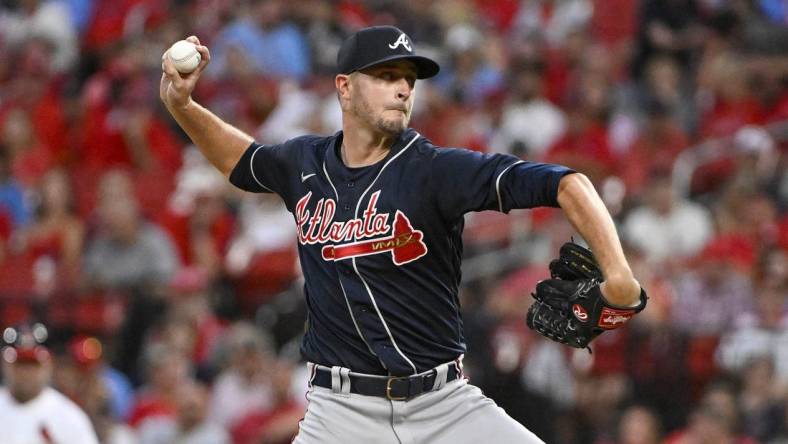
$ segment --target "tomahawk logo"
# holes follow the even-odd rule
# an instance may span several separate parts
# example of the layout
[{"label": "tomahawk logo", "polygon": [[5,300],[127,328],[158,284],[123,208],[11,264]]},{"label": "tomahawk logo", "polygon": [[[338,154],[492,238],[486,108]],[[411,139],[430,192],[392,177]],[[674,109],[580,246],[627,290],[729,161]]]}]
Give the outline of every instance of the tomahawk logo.
[{"label": "tomahawk logo", "polygon": [[408,52],[412,52],[412,47],[411,49],[410,43],[406,34],[402,33],[394,43],[388,45],[390,49],[395,49],[399,46],[402,45]]},{"label": "tomahawk logo", "polygon": [[[387,252],[391,252],[393,263],[399,266],[416,260],[425,255],[428,251],[423,239],[423,232],[414,228],[406,215],[398,209],[395,214],[393,226],[389,223],[390,213],[377,213],[376,204],[380,195],[380,190],[371,195],[367,208],[363,212],[361,217],[342,222],[333,221],[337,205],[333,199],[319,199],[312,214],[306,208],[312,194],[311,191],[297,202],[295,211],[299,242],[303,245],[320,244],[332,244],[323,246],[321,253],[324,260],[335,261]],[[354,241],[349,243],[341,242]]]}]

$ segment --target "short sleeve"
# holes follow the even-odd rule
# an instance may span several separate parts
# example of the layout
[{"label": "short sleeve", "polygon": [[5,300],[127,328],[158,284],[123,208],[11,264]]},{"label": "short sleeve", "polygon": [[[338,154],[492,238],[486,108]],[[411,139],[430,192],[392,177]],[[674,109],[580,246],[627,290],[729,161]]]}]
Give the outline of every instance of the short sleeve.
[{"label": "short sleeve", "polygon": [[436,198],[444,215],[450,218],[459,217],[470,211],[495,210],[506,213],[512,209],[538,207],[543,206],[558,207],[557,195],[560,178],[575,171],[563,166],[521,160],[513,156],[501,154],[485,154],[463,149],[442,149],[437,152],[435,159],[433,181],[434,188],[438,193]]},{"label": "short sleeve", "polygon": [[262,145],[255,142],[249,146],[230,174],[229,180],[235,186],[245,191],[261,193],[276,193],[282,195],[284,189],[287,182],[288,161],[292,154],[288,148],[287,144],[267,145]]}]

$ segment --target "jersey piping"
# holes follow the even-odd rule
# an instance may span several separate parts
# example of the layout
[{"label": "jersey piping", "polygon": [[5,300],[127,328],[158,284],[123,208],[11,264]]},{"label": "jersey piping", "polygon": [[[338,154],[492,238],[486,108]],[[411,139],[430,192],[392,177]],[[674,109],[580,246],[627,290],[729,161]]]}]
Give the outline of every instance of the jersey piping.
[{"label": "jersey piping", "polygon": [[[413,374],[417,373],[416,366],[399,348],[388,326],[379,309],[373,294],[368,284],[359,271],[356,262],[356,258],[353,258],[352,261],[354,270],[364,286],[369,296],[377,314],[390,339],[393,346],[400,356],[410,365],[413,370]],[[388,165],[408,149],[421,135],[417,133],[406,146],[385,163],[376,176],[358,199],[354,217],[358,218],[358,212],[362,201],[364,197],[374,184]]]},{"label": "jersey piping", "polygon": [[255,150],[250,158],[250,171],[252,175],[252,176],[256,183],[266,190],[272,193],[275,192],[266,186],[261,183],[256,176],[254,170],[254,156],[258,153],[256,152],[264,146],[265,145],[261,145],[256,149]]},{"label": "jersey piping", "polygon": [[502,176],[513,167],[520,164],[525,162],[521,160],[515,162],[511,165],[504,169],[498,176],[496,180],[496,189],[497,197],[499,205],[499,211],[504,213],[503,206],[500,191],[500,181]]},{"label": "jersey piping", "polygon": [[[363,335],[359,327],[352,310],[346,293],[343,285],[340,278],[339,283],[351,318],[355,328],[359,336],[367,347],[370,352],[375,356],[377,356]],[[337,205],[339,202],[339,198],[337,190],[329,176],[327,172],[326,166],[324,160],[322,167],[325,175],[335,194]],[[384,368],[386,364],[380,361]]]}]

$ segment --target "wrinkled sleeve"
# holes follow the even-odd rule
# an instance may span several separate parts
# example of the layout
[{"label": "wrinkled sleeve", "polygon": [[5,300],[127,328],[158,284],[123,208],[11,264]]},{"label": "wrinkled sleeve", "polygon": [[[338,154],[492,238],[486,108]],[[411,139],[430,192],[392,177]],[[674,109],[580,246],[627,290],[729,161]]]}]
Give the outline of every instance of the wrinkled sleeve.
[{"label": "wrinkled sleeve", "polygon": [[287,181],[286,175],[289,169],[287,166],[289,162],[288,149],[287,144],[271,145],[262,145],[255,142],[249,146],[232,171],[229,180],[235,186],[246,191],[260,193],[276,193],[282,195]]},{"label": "wrinkled sleeve", "polygon": [[541,206],[558,207],[557,196],[559,183],[562,177],[575,171],[560,165],[523,161],[513,156],[501,154],[487,154],[461,149],[440,149],[435,157],[433,185],[438,194],[436,198],[443,213],[448,217],[459,217],[471,211],[494,210],[507,213],[512,209],[532,208]]}]

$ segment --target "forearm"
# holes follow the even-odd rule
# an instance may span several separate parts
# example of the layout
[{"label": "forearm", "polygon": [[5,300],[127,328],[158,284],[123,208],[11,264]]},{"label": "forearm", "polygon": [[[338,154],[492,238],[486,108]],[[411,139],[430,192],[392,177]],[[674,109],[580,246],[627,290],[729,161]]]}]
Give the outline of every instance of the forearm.
[{"label": "forearm", "polygon": [[639,302],[640,286],[635,279],[625,257],[612,219],[600,197],[587,177],[581,174],[569,174],[562,178],[559,186],[558,201],[569,221],[590,246],[605,277],[605,282],[602,286],[602,291],[608,301],[613,304],[627,306]]},{"label": "forearm", "polygon": [[177,122],[203,154],[223,175],[229,176],[231,172],[249,145],[253,142],[253,138],[239,129],[225,122],[210,111],[190,99],[187,105],[181,107],[167,106],[168,110]]}]

